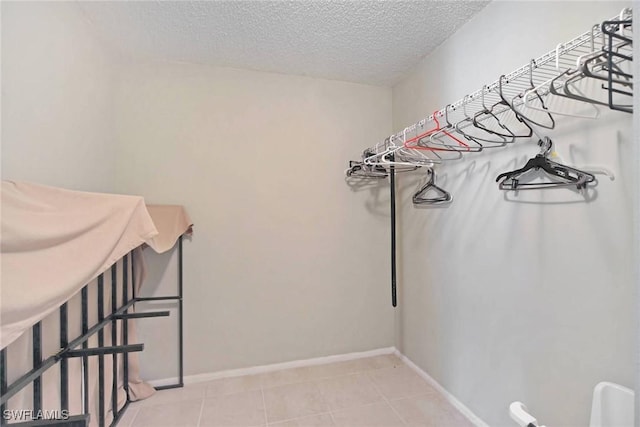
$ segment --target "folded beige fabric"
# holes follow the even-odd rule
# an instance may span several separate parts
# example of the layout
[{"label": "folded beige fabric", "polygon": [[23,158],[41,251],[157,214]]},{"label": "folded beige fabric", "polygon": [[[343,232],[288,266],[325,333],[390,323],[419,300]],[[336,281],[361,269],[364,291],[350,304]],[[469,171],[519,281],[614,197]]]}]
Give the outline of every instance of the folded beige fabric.
[{"label": "folded beige fabric", "polygon": [[[134,401],[145,399],[156,393],[154,387],[142,380],[140,376],[140,365],[137,351],[131,353],[127,353],[129,374],[128,377],[128,384],[129,400]],[[134,250],[133,257],[135,268],[132,286],[135,287],[135,294],[139,296],[141,286],[145,280],[147,273],[147,268],[142,251],[142,247],[139,247]],[[128,319],[128,337],[130,343],[138,343],[136,319]],[[135,307],[132,307],[128,312],[135,312]],[[123,378],[119,378],[123,383]]]},{"label": "folded beige fabric", "polygon": [[184,234],[191,234],[193,224],[188,214],[182,205],[156,205],[148,204],[147,209],[159,233],[146,243],[158,253],[163,253],[173,248],[178,238]]},{"label": "folded beige fabric", "polygon": [[3,181],[0,194],[1,205],[0,274],[0,348],[4,348],[18,337],[27,329],[63,304],[94,278],[127,253],[158,234],[153,222],[147,211],[142,197],[74,191],[22,182]]}]

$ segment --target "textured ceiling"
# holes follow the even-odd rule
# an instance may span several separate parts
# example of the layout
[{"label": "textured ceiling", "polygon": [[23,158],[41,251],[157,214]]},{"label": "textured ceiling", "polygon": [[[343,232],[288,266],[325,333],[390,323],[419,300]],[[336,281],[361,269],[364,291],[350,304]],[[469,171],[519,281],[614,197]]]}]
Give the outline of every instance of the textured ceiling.
[{"label": "textured ceiling", "polygon": [[152,59],[198,63],[309,76],[387,86],[393,85],[411,68],[486,5],[488,1],[326,1],[220,1],[78,2],[79,6],[94,26],[97,36],[110,46],[123,54]]}]

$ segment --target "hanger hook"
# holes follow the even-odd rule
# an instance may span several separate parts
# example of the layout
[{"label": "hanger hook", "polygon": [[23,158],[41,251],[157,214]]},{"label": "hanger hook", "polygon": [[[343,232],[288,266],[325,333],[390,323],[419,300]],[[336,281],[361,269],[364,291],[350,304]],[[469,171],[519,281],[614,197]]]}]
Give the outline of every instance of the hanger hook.
[{"label": "hanger hook", "polygon": [[542,154],[544,157],[548,157],[552,150],[552,140],[547,136],[544,137],[544,138],[539,141],[539,145],[543,148]]},{"label": "hanger hook", "polygon": [[485,104],[485,92],[487,89],[487,85],[483,85],[483,87],[481,91],[481,103],[485,111],[488,110]]},{"label": "hanger hook", "polygon": [[630,14],[632,11],[632,9],[625,7],[625,9],[624,7],[620,13],[619,18],[620,20],[624,20],[626,15]]},{"label": "hanger hook", "polygon": [[436,110],[435,112],[434,110],[433,116],[432,114],[433,120],[436,124],[436,129],[434,130],[440,130],[440,124],[437,118],[438,110]]},{"label": "hanger hook", "polygon": [[[564,44],[562,43],[561,43],[556,46],[556,55],[555,59],[556,69],[558,71],[560,71],[560,63],[559,61],[560,57],[560,53],[563,48],[564,48]],[[593,31],[592,33],[592,51],[593,49]]]},{"label": "hanger hook", "polygon": [[451,104],[447,104],[445,107],[445,120],[447,124],[448,127],[451,128],[453,127],[451,123],[449,121],[448,112],[449,108],[452,108],[452,106]]},{"label": "hanger hook", "polygon": [[531,59],[530,64],[529,71],[530,83],[532,88],[535,88],[535,85],[533,81],[533,68],[537,66],[536,65],[535,59]]},{"label": "hanger hook", "polygon": [[435,183],[435,171],[434,171],[432,166],[427,168],[427,181],[426,185],[429,186],[434,185]]},{"label": "hanger hook", "polygon": [[508,83],[508,80],[506,80],[506,76],[505,75],[501,75],[498,82],[499,94],[499,95],[501,99],[507,106],[511,107],[511,105],[506,99],[503,93],[503,91],[502,80],[505,79],[505,82]]},{"label": "hanger hook", "polygon": [[[595,42],[596,38],[596,33],[600,31],[601,25],[602,24],[594,24],[591,28],[591,35],[590,39],[591,43],[591,51],[593,54],[596,50]],[[602,32],[600,32],[601,38],[601,43],[604,47],[605,43],[605,34]]]}]

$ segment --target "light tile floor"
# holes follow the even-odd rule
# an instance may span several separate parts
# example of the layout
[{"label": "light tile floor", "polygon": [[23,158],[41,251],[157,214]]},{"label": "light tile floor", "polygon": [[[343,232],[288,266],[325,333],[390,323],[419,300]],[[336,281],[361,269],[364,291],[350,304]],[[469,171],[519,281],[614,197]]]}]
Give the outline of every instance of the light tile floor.
[{"label": "light tile floor", "polygon": [[249,427],[270,426],[277,427],[328,426],[362,427],[377,426],[389,427],[402,426],[467,427],[474,425],[448,403],[441,395],[394,355],[385,355],[337,363],[284,370],[257,375],[221,379],[210,382],[188,385],[183,388],[160,391],[150,398],[130,405],[119,424],[122,427]]}]

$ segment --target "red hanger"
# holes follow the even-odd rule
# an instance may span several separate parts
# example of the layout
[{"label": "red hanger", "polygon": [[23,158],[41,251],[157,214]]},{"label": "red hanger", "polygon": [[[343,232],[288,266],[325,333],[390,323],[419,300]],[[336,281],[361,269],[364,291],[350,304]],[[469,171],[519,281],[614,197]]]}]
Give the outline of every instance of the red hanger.
[{"label": "red hanger", "polygon": [[404,147],[410,149],[414,149],[434,151],[453,151],[445,148],[430,147],[426,147],[418,145],[418,143],[412,144],[413,142],[418,141],[423,138],[431,135],[439,131],[441,131],[446,135],[456,141],[460,146],[464,147],[469,151],[469,145],[457,138],[453,135],[447,131],[441,128],[437,116],[438,111],[436,110],[433,114],[433,119],[436,124],[436,128],[431,129],[404,142]]}]

